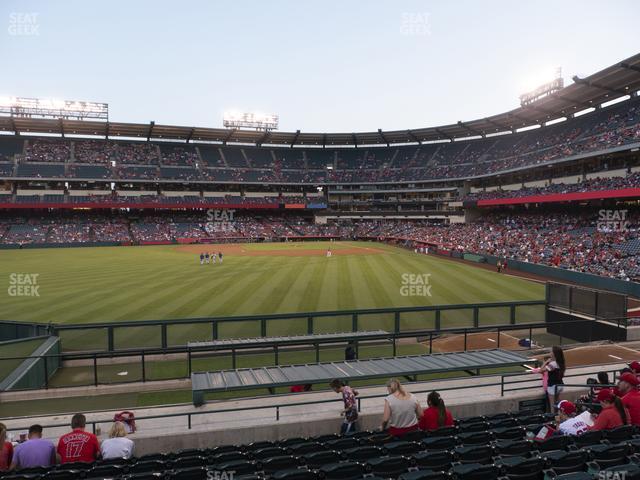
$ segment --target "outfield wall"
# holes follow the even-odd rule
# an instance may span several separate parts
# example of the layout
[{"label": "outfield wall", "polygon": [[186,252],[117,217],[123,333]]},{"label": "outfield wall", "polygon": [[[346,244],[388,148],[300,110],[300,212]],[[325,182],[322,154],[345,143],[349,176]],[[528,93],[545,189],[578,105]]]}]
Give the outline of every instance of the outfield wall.
[{"label": "outfield wall", "polygon": [[[633,297],[640,298],[640,283],[605,277],[587,273],[573,271],[565,269],[515,260],[508,259],[508,269],[515,270],[577,284],[597,289],[612,291],[628,295]],[[496,264],[498,257],[487,255],[483,255],[488,263],[492,265]]]}]

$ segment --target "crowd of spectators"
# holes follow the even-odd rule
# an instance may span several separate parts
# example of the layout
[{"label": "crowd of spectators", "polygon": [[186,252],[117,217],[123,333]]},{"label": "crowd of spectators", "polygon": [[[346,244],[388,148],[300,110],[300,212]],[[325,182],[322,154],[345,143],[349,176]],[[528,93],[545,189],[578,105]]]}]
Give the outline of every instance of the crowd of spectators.
[{"label": "crowd of spectators", "polygon": [[27,145],[25,145],[24,157],[27,162],[32,162],[64,163],[70,159],[70,151],[71,147],[69,142],[50,139],[38,139],[29,141]]},{"label": "crowd of spectators", "polygon": [[[114,178],[151,180],[166,178],[188,181],[281,182],[377,182],[422,180],[444,178],[462,178],[540,164],[580,154],[598,151],[640,141],[640,101],[633,100],[547,127],[509,135],[467,141],[425,145],[414,147],[386,147],[354,150],[348,149],[318,152],[305,150],[295,155],[283,155],[276,149],[265,148],[266,154],[250,151],[246,158],[256,157],[261,161],[244,161],[245,155],[235,155],[243,161],[231,164],[225,163],[217,153],[207,150],[205,165],[200,165],[199,147],[168,145],[146,142],[120,142],[95,140],[31,139],[25,141],[24,160],[30,162],[97,164],[117,166],[112,172]],[[132,165],[143,166],[166,166],[168,170],[125,168]],[[242,147],[223,147],[229,149]]]},{"label": "crowd of spectators", "polygon": [[471,223],[444,225],[427,221],[397,220],[332,220],[325,223],[315,223],[311,217],[300,214],[256,214],[250,211],[237,211],[233,217],[221,219],[213,217],[206,209],[201,212],[173,212],[164,214],[128,216],[124,214],[75,213],[55,216],[22,218],[18,217],[3,222],[4,230],[0,230],[0,242],[6,244],[108,242],[171,242],[181,238],[218,240],[233,239],[250,241],[305,237],[348,239],[364,238],[429,245],[455,252],[485,254],[504,259],[512,259],[627,280],[640,278],[640,213],[635,210],[612,213],[586,209],[578,213],[566,211],[490,213]]},{"label": "crowd of spectators", "polygon": [[7,437],[7,430],[5,424],[0,424],[0,474],[8,471],[30,469],[41,467],[51,467],[58,464],[76,464],[80,462],[87,464],[100,460],[131,459],[134,455],[134,442],[127,437],[128,426],[124,423],[119,421],[114,422],[108,433],[108,437],[101,442],[96,435],[86,430],[86,417],[82,414],[75,414],[71,420],[71,431],[61,436],[56,445],[52,442],[43,438],[43,426],[36,424],[31,426],[26,437],[16,441],[9,441]]},{"label": "crowd of spectators", "polygon": [[380,234],[384,237],[404,238],[416,242],[420,242],[459,252],[486,254],[505,259],[511,259],[552,266],[626,280],[637,279],[640,275],[640,259],[636,254],[621,247],[638,239],[639,214],[635,211],[614,220],[603,217],[601,211],[589,211],[579,213],[560,213],[556,212],[536,213],[523,212],[511,214],[493,213],[471,223],[442,226],[433,225],[417,226],[400,225],[388,227]]},{"label": "crowd of spectators", "polygon": [[541,187],[525,187],[515,190],[505,190],[481,191],[468,194],[464,199],[465,201],[476,200],[514,198],[541,195],[559,194],[622,189],[633,188],[640,188],[640,172],[634,172],[625,176],[607,177],[598,177],[581,181],[574,184],[556,183]]}]

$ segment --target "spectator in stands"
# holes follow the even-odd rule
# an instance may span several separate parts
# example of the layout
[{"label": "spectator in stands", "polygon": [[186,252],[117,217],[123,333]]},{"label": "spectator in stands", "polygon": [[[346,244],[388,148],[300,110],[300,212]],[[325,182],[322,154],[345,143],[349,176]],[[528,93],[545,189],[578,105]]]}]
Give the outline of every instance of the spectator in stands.
[{"label": "spectator in stands", "polygon": [[13,446],[11,442],[7,440],[7,429],[4,424],[0,423],[0,472],[9,470],[12,463],[13,455]]},{"label": "spectator in stands", "polygon": [[358,392],[342,382],[341,380],[335,379],[330,382],[330,387],[337,393],[341,393],[345,409],[340,413],[344,417],[340,433],[343,434],[351,434],[357,431],[357,427],[358,411],[356,398]]},{"label": "spectator in stands", "polygon": [[602,408],[601,412],[597,416],[594,421],[594,425],[589,427],[589,430],[606,430],[629,424],[629,414],[619,397],[618,397],[609,389],[601,389],[597,396],[597,400],[600,404]]},{"label": "spectator in stands", "polygon": [[551,357],[542,365],[541,370],[548,372],[547,391],[548,403],[550,407],[556,403],[557,398],[562,391],[563,379],[566,368],[566,364],[562,348],[558,346],[552,346]]},{"label": "spectator in stands", "polygon": [[556,420],[558,427],[558,432],[564,435],[574,435],[572,436],[580,435],[588,431],[588,426],[582,418],[576,418],[577,409],[575,404],[567,400],[563,400],[558,403],[557,407],[558,411],[557,410]]},{"label": "spectator in stands", "polygon": [[55,447],[51,441],[42,439],[43,426],[35,424],[29,427],[27,441],[16,446],[11,467],[12,470],[36,467],[48,467],[56,464],[56,452]]},{"label": "spectator in stands", "polygon": [[109,438],[103,441],[100,448],[101,454],[103,459],[116,459],[120,458],[124,459],[128,459],[132,457],[134,452],[134,443],[131,439],[127,438],[127,434],[124,422],[114,422],[109,432]]},{"label": "spectator in stands", "polygon": [[[590,390],[589,394],[581,396],[579,402],[582,403],[595,403],[597,394],[600,390],[602,385],[607,386],[607,389],[610,384],[609,377],[607,372],[602,371],[597,373],[597,379],[591,378],[587,379],[587,384],[590,385]],[[614,390],[614,394],[618,395],[617,388]]]},{"label": "spectator in stands", "polygon": [[355,360],[357,359],[357,355],[354,343],[352,342],[351,341],[345,349],[345,361],[350,361]]},{"label": "spectator in stands", "polygon": [[634,425],[640,425],[640,391],[637,389],[640,382],[635,374],[630,372],[628,372],[621,375],[618,385],[618,389],[621,396],[622,403],[629,413],[630,419],[630,423]]},{"label": "spectator in stands", "polygon": [[640,375],[640,362],[638,361],[634,361],[629,364],[629,367],[634,374],[636,375]]},{"label": "spectator in stands", "polygon": [[83,414],[76,414],[72,417],[71,424],[72,431],[60,437],[57,448],[57,452],[60,458],[60,463],[79,462],[84,462],[89,463],[95,461],[100,455],[100,448],[98,439],[93,433],[85,432],[86,418]]},{"label": "spectator in stands", "polygon": [[428,406],[424,411],[419,421],[420,430],[429,431],[435,430],[439,428],[453,426],[454,424],[454,420],[451,412],[446,407],[444,401],[437,391],[432,391],[427,397],[427,404]]},{"label": "spectator in stands", "polygon": [[419,429],[419,420],[422,416],[422,409],[416,397],[405,390],[398,380],[392,378],[387,384],[389,395],[385,398],[383,419],[381,426],[381,430],[388,430],[389,435],[400,437],[408,433]]},{"label": "spectator in stands", "polygon": [[294,385],[290,387],[290,393],[299,393],[308,392],[312,390],[312,384],[302,384],[298,385]]}]

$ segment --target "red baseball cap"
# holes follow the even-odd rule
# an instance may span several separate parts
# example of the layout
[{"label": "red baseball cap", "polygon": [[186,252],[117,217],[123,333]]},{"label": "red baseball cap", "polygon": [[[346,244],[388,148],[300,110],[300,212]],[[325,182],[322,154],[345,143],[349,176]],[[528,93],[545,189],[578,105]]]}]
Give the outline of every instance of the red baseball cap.
[{"label": "red baseball cap", "polygon": [[601,389],[598,393],[596,398],[599,403],[603,402],[601,401],[613,402],[615,396],[611,389]]},{"label": "red baseball cap", "polygon": [[636,375],[632,373],[628,372],[625,373],[623,373],[618,380],[626,382],[635,387],[639,385],[640,383]]},{"label": "red baseball cap", "polygon": [[629,364],[629,368],[631,368],[634,372],[639,373],[640,373],[640,362],[638,361],[634,361]]},{"label": "red baseball cap", "polygon": [[559,402],[557,406],[558,410],[567,415],[571,415],[575,413],[576,412],[576,408],[575,404],[567,400],[563,400]]}]

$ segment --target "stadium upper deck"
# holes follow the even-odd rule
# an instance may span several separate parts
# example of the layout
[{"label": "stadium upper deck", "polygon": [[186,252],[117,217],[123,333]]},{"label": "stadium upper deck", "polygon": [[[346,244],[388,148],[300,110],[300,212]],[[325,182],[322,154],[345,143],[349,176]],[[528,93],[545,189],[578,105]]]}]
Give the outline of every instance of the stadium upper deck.
[{"label": "stadium upper deck", "polygon": [[[181,182],[318,184],[425,181],[475,178],[551,164],[618,150],[632,150],[640,144],[640,58],[640,54],[583,79],[575,77],[573,84],[531,105],[483,119],[446,126],[396,132],[333,134],[262,132],[231,129],[211,129],[102,122],[0,117],[0,131],[22,134],[58,134],[67,138],[45,138],[22,135],[0,137],[0,178],[20,180],[37,179],[67,179]],[[603,103],[626,96],[626,101],[603,107]],[[517,130],[538,125],[542,127],[523,131]],[[589,109],[593,111],[577,116],[573,114]]]}]

